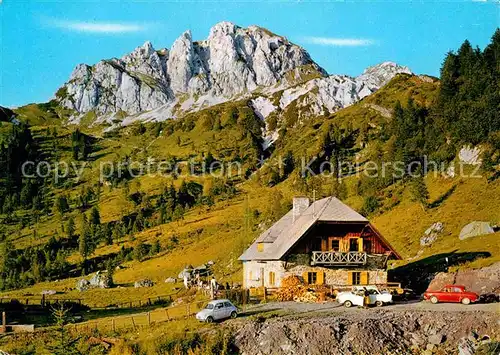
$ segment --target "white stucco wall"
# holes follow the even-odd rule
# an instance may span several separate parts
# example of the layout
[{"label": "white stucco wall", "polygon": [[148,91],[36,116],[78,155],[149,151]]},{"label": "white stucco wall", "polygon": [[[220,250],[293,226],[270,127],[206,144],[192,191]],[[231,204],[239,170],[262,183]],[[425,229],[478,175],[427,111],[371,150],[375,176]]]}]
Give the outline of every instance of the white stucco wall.
[{"label": "white stucco wall", "polygon": [[[285,271],[282,261],[243,261],[243,288],[258,287],[264,286],[267,287],[280,287],[280,281],[284,276]],[[274,285],[270,283],[270,272],[274,272],[275,276],[275,283]]]}]

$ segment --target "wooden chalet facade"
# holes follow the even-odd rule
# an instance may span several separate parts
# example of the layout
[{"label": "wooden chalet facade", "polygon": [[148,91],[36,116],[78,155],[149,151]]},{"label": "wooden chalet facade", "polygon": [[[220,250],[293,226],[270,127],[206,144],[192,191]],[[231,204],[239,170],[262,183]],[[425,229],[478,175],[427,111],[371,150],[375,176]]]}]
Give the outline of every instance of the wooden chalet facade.
[{"label": "wooden chalet facade", "polygon": [[293,209],[262,234],[257,239],[239,258],[243,263],[243,284],[245,288],[256,287],[279,287],[282,278],[294,274],[302,278],[309,284],[322,284],[340,287],[354,285],[387,284],[386,266],[389,259],[401,259],[398,254],[368,220],[334,197],[328,197],[310,204],[308,198],[294,198]]}]

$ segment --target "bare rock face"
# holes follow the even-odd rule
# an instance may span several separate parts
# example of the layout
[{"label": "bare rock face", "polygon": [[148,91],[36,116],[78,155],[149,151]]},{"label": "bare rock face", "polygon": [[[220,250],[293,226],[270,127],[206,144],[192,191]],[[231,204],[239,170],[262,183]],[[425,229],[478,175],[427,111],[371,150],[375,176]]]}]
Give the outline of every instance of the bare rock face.
[{"label": "bare rock face", "polygon": [[468,269],[450,273],[442,272],[436,274],[427,288],[433,290],[438,290],[448,284],[457,284],[464,285],[469,290],[477,293],[481,295],[490,293],[499,294],[500,292],[500,263],[495,263],[493,265],[479,269]]},{"label": "bare rock face", "polygon": [[327,113],[332,113],[338,110],[351,105],[365,97],[373,93],[386,84],[396,75],[400,73],[411,74],[409,68],[401,66],[391,62],[386,62],[366,69],[363,74],[355,78],[343,75],[331,75],[326,77],[314,79],[307,82],[302,85],[285,90],[282,95],[280,102],[280,108],[285,109],[291,102],[296,102],[297,106],[304,108],[301,115],[306,116],[320,115]]},{"label": "bare rock face", "polygon": [[432,245],[443,231],[444,228],[443,223],[439,222],[435,222],[424,232],[424,236],[420,239],[420,245],[423,246],[427,246]]},{"label": "bare rock face", "polygon": [[[328,315],[296,317],[278,317],[257,321],[239,320],[231,323],[234,333],[234,344],[240,353],[249,355],[272,354],[295,354],[299,355],[314,354],[425,354],[426,349],[432,348],[436,353],[455,354],[464,337],[471,335],[471,324],[475,325],[474,330],[480,334],[487,334],[493,339],[498,336],[497,315],[493,312],[441,312],[437,315],[432,311],[394,311],[389,310],[378,312],[358,312],[350,314],[332,312]],[[464,355],[473,353],[462,352]],[[473,339],[473,345],[477,341]]]},{"label": "bare rock face", "polygon": [[275,35],[264,29],[254,26],[245,29],[228,22],[222,22],[213,27],[207,40],[197,42],[193,42],[190,30],[185,32],[174,42],[170,51],[164,49],[157,52],[149,41],[121,59],[104,60],[91,67],[84,64],[77,65],[69,80],[63,87],[58,98],[63,105],[82,113],[95,110],[99,113],[108,113],[122,110],[131,114],[153,109],[174,101],[179,94],[202,95],[230,98],[243,93],[250,92],[261,86],[271,86],[284,77],[285,73],[299,66],[313,64],[319,72],[326,74],[320,67],[314,64],[305,50],[291,43],[283,37]]},{"label": "bare rock face", "polygon": [[459,161],[466,164],[475,165],[481,164],[482,161],[480,157],[481,153],[480,147],[463,146],[459,152]]},{"label": "bare rock face", "polygon": [[[68,81],[56,94],[56,98],[63,106],[73,109],[80,115],[93,110],[101,117],[123,111],[132,116],[121,124],[127,124],[139,120],[162,120],[176,117],[230,100],[248,98],[257,92],[262,93],[262,98],[255,99],[257,104],[279,97],[279,110],[285,110],[293,101],[300,110],[299,118],[332,112],[350,105],[379,89],[398,73],[411,73],[407,67],[388,62],[366,69],[364,73],[356,78],[339,75],[329,75],[312,60],[306,51],[283,37],[257,26],[242,28],[229,22],[222,22],[211,28],[208,39],[194,42],[190,31],[186,31],[175,41],[170,49],[155,50],[149,41],[119,59],[103,60],[92,66],[81,64],[75,68]],[[270,132],[268,142],[276,140],[277,132]]]}]

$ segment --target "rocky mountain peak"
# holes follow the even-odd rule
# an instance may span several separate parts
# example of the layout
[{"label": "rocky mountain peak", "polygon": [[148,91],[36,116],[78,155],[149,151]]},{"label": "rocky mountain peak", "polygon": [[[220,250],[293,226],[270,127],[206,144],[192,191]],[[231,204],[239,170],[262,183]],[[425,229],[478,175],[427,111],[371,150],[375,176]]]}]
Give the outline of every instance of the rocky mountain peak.
[{"label": "rocky mountain peak", "polygon": [[336,75],[328,76],[325,70],[315,63],[304,49],[294,44],[287,39],[258,26],[240,27],[230,22],[220,22],[211,28],[207,39],[194,42],[190,30],[185,31],[175,40],[170,49],[156,50],[149,40],[120,59],[103,60],[92,66],[81,64],[77,66],[56,97],[62,105],[75,110],[77,115],[92,111],[110,118],[116,112],[123,111],[130,115],[139,115],[137,119],[155,120],[182,116],[183,114],[226,101],[250,96],[257,91],[269,94],[282,90],[281,105],[284,109],[291,101],[303,98],[303,105],[313,106],[312,113],[336,110],[354,102],[378,89],[399,72],[411,72],[407,68],[388,61],[369,68],[357,78]]},{"label": "rocky mountain peak", "polygon": [[92,110],[105,114],[121,111],[134,114],[169,103],[173,104],[186,94],[204,97],[199,105],[209,105],[214,102],[228,101],[238,95],[245,95],[259,88],[274,85],[283,79],[288,71],[307,64],[314,65],[319,72],[325,72],[312,61],[306,51],[283,38],[257,26],[242,28],[230,22],[221,22],[212,27],[206,40],[193,42],[191,31],[185,31],[173,44],[170,50],[156,51],[150,42],[145,43],[120,59],[104,60],[91,67],[84,65],[77,66],[70,79],[64,86],[66,95],[58,98],[64,106],[74,109],[81,114]]},{"label": "rocky mountain peak", "polygon": [[226,21],[222,21],[214,25],[210,30],[208,39],[210,40],[219,37],[224,37],[228,35],[234,34],[237,28],[240,28],[231,22]]},{"label": "rocky mountain peak", "polygon": [[374,86],[379,86],[379,87],[384,85],[397,74],[400,73],[412,74],[411,70],[408,67],[399,65],[396,63],[390,61],[386,61],[377,65],[369,67],[364,70],[363,74],[358,77],[361,80],[366,80],[370,81],[370,84]]}]

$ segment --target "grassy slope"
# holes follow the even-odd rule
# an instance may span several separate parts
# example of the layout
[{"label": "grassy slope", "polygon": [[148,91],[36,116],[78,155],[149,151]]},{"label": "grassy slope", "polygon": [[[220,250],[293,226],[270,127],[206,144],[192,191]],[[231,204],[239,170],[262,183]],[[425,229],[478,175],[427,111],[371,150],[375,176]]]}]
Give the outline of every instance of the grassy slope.
[{"label": "grassy slope", "polygon": [[435,222],[442,222],[444,226],[444,232],[432,246],[423,248],[423,254],[418,258],[424,258],[434,254],[452,252],[488,252],[492,254],[491,258],[475,261],[467,266],[472,267],[484,266],[500,260],[500,244],[498,238],[500,234],[496,234],[462,240],[457,239],[460,231],[465,225],[473,221],[490,221],[497,224],[500,220],[500,211],[498,207],[498,199],[500,195],[500,181],[489,183],[485,179],[463,178],[445,179],[441,177],[432,177],[428,176],[426,181],[432,201],[436,200],[450,189],[456,186],[453,192],[439,207],[423,210],[419,204],[410,202],[406,199],[393,209],[379,216],[375,216],[372,220],[381,233],[388,238],[396,249],[406,258],[414,257],[421,248],[419,241],[425,230]]},{"label": "grassy slope", "polygon": [[[135,261],[126,263],[125,268],[116,272],[115,280],[124,286],[144,277],[152,278],[158,284],[150,289],[135,289],[93,290],[83,293],[67,290],[74,287],[75,279],[39,284],[27,289],[7,292],[3,295],[37,294],[43,289],[66,290],[66,297],[84,297],[93,303],[106,304],[149,296],[170,293],[173,286],[163,283],[164,278],[176,275],[186,264],[197,265],[213,259],[216,263],[216,275],[223,281],[228,280],[241,281],[241,266],[237,259],[240,253],[259,233],[257,224],[262,222],[262,218],[255,219],[253,231],[245,232],[242,227],[244,194],[248,194],[250,210],[266,211],[270,190],[281,189],[288,200],[294,195],[290,180],[271,189],[250,180],[239,187],[241,193],[231,200],[220,202],[210,209],[203,207],[194,209],[187,214],[184,221],[170,223],[147,230],[135,236],[135,242],[126,237],[112,246],[102,246],[96,251],[96,255],[104,255],[115,252],[123,245],[132,245],[141,240],[151,242],[158,238],[163,245],[168,245],[171,235],[179,236],[180,244],[172,250],[140,263]],[[500,243],[495,243],[499,234],[460,241],[457,237],[460,229],[472,220],[500,221],[499,211],[495,203],[500,195],[500,182],[487,183],[485,179],[448,179],[428,177],[426,181],[431,196],[430,203],[456,185],[455,189],[447,199],[437,207],[423,211],[419,204],[412,202],[406,196],[399,205],[371,218],[374,223],[405,258],[413,257],[420,249],[419,240],[426,228],[438,220],[445,224],[445,232],[432,247],[425,248],[420,258],[433,254],[452,251],[489,251],[492,257],[475,261],[467,267],[478,267],[500,260]],[[305,145],[311,146],[318,138],[316,123],[324,124],[323,120],[345,124],[351,121],[355,127],[367,121],[377,125],[387,119],[367,104],[390,109],[397,98],[403,101],[410,95],[423,104],[432,99],[438,83],[430,83],[417,77],[398,77],[383,89],[358,103],[327,118],[315,119],[292,131],[285,148],[300,149]],[[134,136],[127,127],[119,138],[103,139],[99,142],[101,150],[95,154],[97,159],[85,169],[85,184],[94,183],[99,162],[126,155],[145,156],[152,154],[159,156],[171,155],[180,158],[187,158],[192,152],[193,144],[197,152],[212,149],[209,145],[214,133],[206,132],[197,126],[192,132],[177,132],[170,136],[154,139],[150,135]],[[117,220],[132,205],[124,198],[120,188],[109,191],[105,186],[99,205],[103,221]],[[44,243],[52,232],[60,228],[60,218],[53,215],[44,218],[40,224],[23,230],[16,245],[21,246],[32,243],[31,230],[35,228],[40,236],[35,242]],[[157,177],[142,177],[139,184],[130,183],[132,193],[136,188],[151,194],[158,193],[163,186],[171,180]],[[358,210],[361,206],[362,196],[353,195],[353,189],[349,188],[350,195],[346,202]],[[217,133],[216,145],[235,144],[235,137],[230,135],[221,143],[222,134]],[[71,194],[79,194],[80,186],[65,190]],[[75,254],[69,257],[70,262],[79,262],[79,256]],[[181,141],[193,143],[177,145],[177,136],[181,136]],[[345,181],[350,187],[354,181]]]},{"label": "grassy slope", "polygon": [[439,85],[439,81],[426,77],[412,76],[400,74],[375,93],[355,104],[330,115],[312,118],[298,124],[294,127],[286,127],[287,131],[286,139],[278,141],[279,148],[275,151],[274,156],[282,155],[289,150],[297,156],[301,155],[311,157],[318,153],[323,132],[332,124],[342,128],[350,127],[355,130],[368,126],[372,133],[378,133],[381,124],[390,120],[378,111],[379,107],[391,112],[397,100],[405,104],[410,97],[420,104],[427,106],[435,99]]}]

